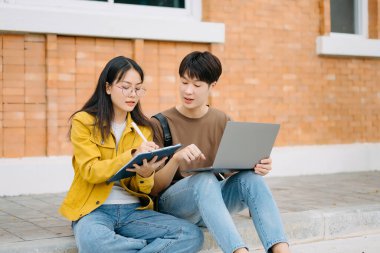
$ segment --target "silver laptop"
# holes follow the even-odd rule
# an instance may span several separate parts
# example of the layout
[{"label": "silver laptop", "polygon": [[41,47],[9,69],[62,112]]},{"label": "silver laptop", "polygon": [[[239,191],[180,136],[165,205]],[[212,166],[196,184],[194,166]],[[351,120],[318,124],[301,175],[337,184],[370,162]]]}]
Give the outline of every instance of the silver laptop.
[{"label": "silver laptop", "polygon": [[187,170],[191,172],[209,171],[211,170],[215,172],[226,172],[240,170],[248,170],[252,168],[263,159],[269,157],[279,131],[280,125],[278,124],[245,122],[238,122],[228,121],[224,132],[212,167],[206,168],[202,168]]}]

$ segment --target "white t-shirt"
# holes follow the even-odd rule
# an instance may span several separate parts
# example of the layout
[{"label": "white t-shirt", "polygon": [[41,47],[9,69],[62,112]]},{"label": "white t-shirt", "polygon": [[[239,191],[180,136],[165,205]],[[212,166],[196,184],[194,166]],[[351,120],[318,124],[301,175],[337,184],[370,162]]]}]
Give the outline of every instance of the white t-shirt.
[{"label": "white t-shirt", "polygon": [[[127,204],[138,203],[139,201],[138,197],[134,196],[129,193],[123,188],[122,188],[118,182],[115,182],[115,183],[110,194],[106,200],[103,204]],[[116,150],[117,152],[118,145],[121,137],[126,126],[126,122],[119,124],[112,122],[111,126],[116,140]]]}]

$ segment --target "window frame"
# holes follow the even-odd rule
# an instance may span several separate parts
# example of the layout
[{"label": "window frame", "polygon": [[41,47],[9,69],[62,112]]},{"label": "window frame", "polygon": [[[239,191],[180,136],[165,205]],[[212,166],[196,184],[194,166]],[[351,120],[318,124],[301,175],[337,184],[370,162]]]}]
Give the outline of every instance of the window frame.
[{"label": "window frame", "polygon": [[0,31],[21,32],[52,33],[56,34],[86,36],[119,38],[179,41],[205,42],[214,43],[224,43],[225,38],[225,27],[223,23],[201,22],[202,12],[202,0],[185,0],[185,9],[179,8],[147,6],[113,3],[113,1],[105,2],[77,0],[0,0]]},{"label": "window frame", "polygon": [[356,34],[341,33],[337,33],[331,32],[326,35],[316,37],[316,51],[318,55],[335,56],[343,56],[366,57],[380,57],[380,39],[368,39],[368,0],[355,0],[355,15],[359,15],[358,16],[355,23],[355,28]]}]

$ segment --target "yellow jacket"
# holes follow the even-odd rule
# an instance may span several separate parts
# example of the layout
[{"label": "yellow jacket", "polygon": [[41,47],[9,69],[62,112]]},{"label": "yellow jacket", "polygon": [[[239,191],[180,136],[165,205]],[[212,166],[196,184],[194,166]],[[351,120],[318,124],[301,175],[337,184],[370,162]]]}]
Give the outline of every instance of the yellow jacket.
[{"label": "yellow jacket", "polygon": [[[79,112],[72,118],[71,140],[73,147],[73,154],[72,163],[74,171],[74,178],[71,186],[60,208],[60,213],[68,219],[74,221],[84,216],[103,204],[109,195],[114,183],[107,184],[106,180],[116,173],[121,167],[129,161],[132,157],[131,151],[141,145],[142,139],[135,132],[131,130],[131,124],[132,120],[130,114],[128,115],[125,129],[120,140],[118,148],[116,153],[115,141],[113,134],[102,142],[100,131],[94,131],[94,117],[86,112]],[[154,181],[154,174],[148,178],[144,178],[136,174],[137,175],[120,181],[121,185],[130,193],[135,196],[139,197],[142,205],[139,209],[153,209],[153,202],[148,195],[153,187]],[[141,131],[148,140],[153,140],[152,131],[147,127],[141,126]]]}]

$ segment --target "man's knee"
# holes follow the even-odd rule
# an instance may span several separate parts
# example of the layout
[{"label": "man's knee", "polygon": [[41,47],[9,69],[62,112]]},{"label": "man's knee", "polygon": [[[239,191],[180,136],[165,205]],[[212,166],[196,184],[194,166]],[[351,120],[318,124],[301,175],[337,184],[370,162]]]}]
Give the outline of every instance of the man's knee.
[{"label": "man's knee", "polygon": [[265,182],[263,178],[263,176],[257,174],[251,171],[243,171],[241,172],[240,172],[235,175],[238,179],[239,181],[250,184],[256,184],[260,185],[261,184],[265,184]]},{"label": "man's knee", "polygon": [[235,175],[238,182],[238,186],[240,187],[240,192],[243,194],[248,194],[252,196],[257,196],[257,195],[270,197],[271,196],[271,192],[264,179],[263,176],[257,174],[251,171],[245,171],[239,173]]},{"label": "man's knee", "polygon": [[218,182],[217,178],[216,177],[213,173],[209,172],[200,172],[202,173],[198,173],[191,176],[190,180],[193,185],[214,184],[217,184]]}]

